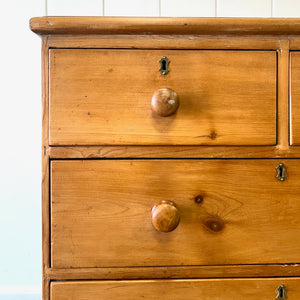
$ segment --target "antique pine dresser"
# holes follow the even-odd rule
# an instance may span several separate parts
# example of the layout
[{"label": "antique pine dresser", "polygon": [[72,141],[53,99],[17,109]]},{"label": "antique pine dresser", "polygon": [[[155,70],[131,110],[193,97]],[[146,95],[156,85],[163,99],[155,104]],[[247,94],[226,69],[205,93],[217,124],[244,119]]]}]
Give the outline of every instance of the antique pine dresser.
[{"label": "antique pine dresser", "polygon": [[59,300],[80,299],[90,300],[103,299],[129,300],[140,299],[189,299],[300,300],[300,152],[300,19],[246,19],[55,17],[31,18],[31,30],[42,37],[43,111],[43,185],[42,189],[43,241],[43,299]]}]

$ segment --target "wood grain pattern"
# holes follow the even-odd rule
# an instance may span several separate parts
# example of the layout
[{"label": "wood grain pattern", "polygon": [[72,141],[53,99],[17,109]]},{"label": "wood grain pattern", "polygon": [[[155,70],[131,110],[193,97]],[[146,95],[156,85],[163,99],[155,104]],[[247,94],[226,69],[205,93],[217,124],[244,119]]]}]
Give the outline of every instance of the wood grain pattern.
[{"label": "wood grain pattern", "polygon": [[186,278],[190,279],[195,278],[232,278],[271,277],[300,277],[300,264],[269,264],[265,265],[261,265],[246,265],[200,266],[185,266],[153,267],[139,267],[115,268],[89,268],[67,269],[60,269],[50,268],[46,270],[46,275],[53,280],[79,280],[100,279],[104,280],[137,279],[177,279]]},{"label": "wood grain pattern", "polygon": [[291,131],[290,140],[290,145],[300,145],[300,116],[299,118],[300,112],[300,52],[291,52],[290,56],[291,62],[291,66],[290,73],[291,71],[291,76],[290,107],[290,133]]},{"label": "wood grain pattern", "polygon": [[300,296],[299,284],[300,278],[278,278],[262,279],[258,278],[256,279],[242,279],[228,280],[224,279],[204,280],[158,280],[136,281],[105,281],[69,282],[53,282],[51,285],[51,294],[53,300],[73,300],[77,299],[96,300],[104,299],[127,300],[138,299],[155,300],[159,298],[168,300],[189,300],[198,299],[205,300],[220,299],[224,300],[241,299],[249,300],[260,299],[276,299],[277,292],[276,291],[279,285],[284,284],[287,289],[288,300],[298,300]]},{"label": "wood grain pattern", "polygon": [[164,200],[153,206],[152,211],[152,223],[155,228],[160,232],[169,232],[175,230],[178,225],[180,221],[180,215],[176,206],[172,201],[168,201]]},{"label": "wood grain pattern", "polygon": [[[300,191],[298,183],[300,176],[299,160],[90,160],[86,161],[51,161],[51,249],[52,267],[59,268],[154,266],[218,265],[237,264],[293,263],[300,261],[300,207],[298,199]],[[175,203],[180,213],[181,222],[175,230],[167,234],[156,232],[151,223],[151,210],[154,204],[162,200],[169,200]],[[280,161],[287,166],[288,178],[285,182],[277,181],[275,168]],[[203,196],[203,204],[196,203],[195,198],[198,194]],[[134,255],[127,255],[134,250]]]},{"label": "wood grain pattern", "polygon": [[112,49],[116,48],[127,49],[200,49],[211,49],[230,49],[235,50],[239,49],[258,50],[272,50],[280,48],[280,41],[278,37],[268,36],[223,36],[187,35],[189,36],[176,34],[174,35],[140,35],[138,36],[132,35],[71,35],[67,38],[63,35],[53,35],[49,36],[49,46],[52,48],[91,48]]},{"label": "wood grain pattern", "polygon": [[289,39],[288,37],[289,41],[290,49],[293,50],[300,50],[300,41],[299,36],[289,36]]},{"label": "wood grain pattern", "polygon": [[153,113],[163,117],[166,117],[176,113],[180,103],[179,98],[176,92],[168,88],[163,88],[154,92],[151,103],[151,106]]},{"label": "wood grain pattern", "polygon": [[286,39],[281,39],[280,42],[280,48],[278,52],[278,102],[277,125],[277,141],[279,148],[283,150],[287,150],[289,146],[289,105],[288,101],[289,93],[289,41]]},{"label": "wood grain pattern", "polygon": [[42,143],[41,147],[42,155],[42,269],[43,279],[42,290],[43,300],[50,300],[50,295],[49,291],[50,287],[50,279],[46,276],[46,271],[50,266],[50,216],[49,212],[50,202],[49,192],[50,188],[49,184],[50,176],[50,157],[47,151],[49,147],[49,135],[48,137],[49,129],[49,111],[48,76],[49,63],[48,56],[49,46],[48,42],[48,38],[46,35],[42,40],[42,125],[43,123],[42,132]]},{"label": "wood grain pattern", "polygon": [[[261,280],[260,277],[300,277],[299,252],[299,211],[298,196],[300,144],[298,116],[300,112],[299,97],[299,52],[289,50],[300,50],[300,19],[269,19],[129,18],[65,18],[48,17],[31,19],[32,30],[42,35],[43,73],[43,110],[42,155],[43,183],[42,189],[43,241],[43,300],[50,300],[50,281],[54,299],[99,299],[100,292],[104,299],[133,299],[142,294],[147,299],[157,299],[158,292],[165,299],[188,299],[190,293],[197,300],[208,286],[207,299],[230,297],[236,299],[275,299],[274,283],[288,285],[288,299],[299,299],[299,278],[281,278]],[[252,61],[234,55],[228,60],[243,61],[244,71],[235,72],[239,63],[230,68],[223,62],[219,63],[230,73],[217,68],[211,71],[218,62],[211,57],[210,65],[197,62],[197,67],[210,74],[217,71],[228,78],[241,75],[237,82],[244,92],[253,93],[253,87],[244,88],[245,75],[255,77],[259,72],[260,65],[276,75],[264,77],[264,86],[274,86],[274,97],[267,89],[261,101],[250,99],[244,112],[249,114],[250,102],[254,103],[251,121],[255,120],[256,108],[259,116],[267,112],[265,131],[257,132],[258,138],[268,144],[254,144],[245,136],[235,140],[235,144],[222,142],[219,135],[214,141],[209,138],[212,127],[206,130],[199,145],[183,145],[181,134],[177,136],[180,143],[160,141],[147,143],[134,136],[131,144],[89,144],[83,136],[80,145],[49,146],[49,120],[52,116],[48,106],[53,90],[49,89],[49,48],[59,52],[73,48],[90,49],[94,52],[114,49],[139,51],[152,49],[161,54],[200,50],[218,52],[272,53],[275,58],[257,60],[257,68],[247,68]],[[177,228],[169,233],[157,233],[151,223],[151,209],[154,204],[167,197],[176,203],[183,218]],[[275,165],[283,161],[288,167],[288,180],[282,183],[275,179]],[[86,69],[81,69],[70,95],[85,95],[80,85],[80,77],[86,77]],[[149,90],[149,108],[152,95],[161,79],[150,74],[144,77],[154,89]],[[127,77],[128,68],[116,69],[114,64],[113,72],[104,72],[101,81],[112,80],[119,70],[124,69],[121,76]],[[95,77],[87,84],[88,90],[100,91],[98,77],[99,71],[95,71]],[[71,112],[78,109],[73,102],[71,106],[63,101],[58,105],[65,105],[65,116],[79,117]],[[174,78],[174,61],[172,58],[171,67],[170,87],[177,91],[178,76]],[[103,158],[117,158],[117,160],[58,161],[54,159],[80,159]],[[215,102],[216,106],[234,106],[235,98]],[[58,83],[68,85],[66,74],[73,72],[65,67]],[[88,112],[85,102],[78,102],[82,114],[90,123]],[[54,165],[53,190],[49,190],[49,171]],[[106,56],[105,63],[121,64],[116,56]],[[168,280],[167,279],[228,278],[228,280]],[[110,89],[122,93],[117,87],[124,83],[119,79]],[[262,160],[234,160],[237,158],[278,158]],[[63,56],[57,68],[64,68],[67,58]],[[231,84],[225,86],[226,94],[236,90]],[[199,93],[199,86],[190,81],[186,83]],[[265,103],[265,95],[275,99],[273,107],[270,102]],[[171,160],[142,160],[141,158],[174,158]],[[233,160],[205,160],[208,158],[236,158]],[[204,160],[179,160],[175,158],[204,158]],[[140,66],[131,58],[133,69]],[[53,280],[75,280],[70,282],[53,282]],[[158,73],[158,58],[153,64]],[[240,108],[239,113],[243,115],[241,103],[235,103]],[[161,135],[162,130],[155,128],[155,134]],[[190,65],[190,58],[184,58],[184,63]],[[244,281],[235,278],[259,278]],[[123,249],[122,242],[132,241]],[[99,107],[95,96],[93,106]],[[94,279],[104,281],[77,281]],[[51,250],[50,236],[54,244]],[[237,120],[231,119],[233,126]],[[78,63],[74,54],[73,61]],[[116,104],[113,109],[121,108]],[[91,63],[89,69],[94,70]]]},{"label": "wood grain pattern", "polygon": [[49,34],[54,35],[69,34],[73,35],[80,34],[145,34],[149,35],[154,34],[164,35],[165,34],[174,34],[197,35],[201,34],[210,35],[279,35],[286,34],[291,35],[296,34],[300,34],[300,19],[295,18],[291,19],[285,18],[172,18],[158,17],[146,18],[138,17],[132,18],[120,17],[117,19],[113,17],[38,17],[30,19],[30,27],[33,32],[40,34]]},{"label": "wood grain pattern", "polygon": [[[51,49],[50,54],[50,145],[211,145],[276,145],[276,51],[197,51],[129,50],[107,50]],[[177,91],[181,104],[176,114],[165,118],[153,114],[151,110],[151,98],[156,90],[165,87]],[[171,61],[170,66],[171,72],[165,76],[160,75],[158,60],[163,56],[167,56]]]},{"label": "wood grain pattern", "polygon": [[296,158],[300,157],[300,147],[296,146],[284,148],[279,145],[273,147],[267,146],[221,146],[217,147],[213,146],[144,146],[79,146],[51,147],[47,148],[47,152],[52,159],[65,158],[65,159],[76,158],[280,158]]}]

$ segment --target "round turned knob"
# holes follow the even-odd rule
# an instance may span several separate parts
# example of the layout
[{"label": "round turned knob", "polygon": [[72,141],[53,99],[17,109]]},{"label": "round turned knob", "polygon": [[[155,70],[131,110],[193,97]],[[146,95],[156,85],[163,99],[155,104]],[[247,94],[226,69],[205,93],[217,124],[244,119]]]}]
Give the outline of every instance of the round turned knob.
[{"label": "round turned knob", "polygon": [[164,88],[157,90],[154,94],[152,98],[151,107],[153,112],[160,116],[164,117],[169,116],[175,113],[177,110],[179,106],[179,98],[176,92],[171,89],[167,88]]},{"label": "round turned knob", "polygon": [[178,226],[180,219],[179,211],[178,210],[173,202],[169,201],[161,201],[161,202],[155,205],[152,209],[152,223],[156,230],[160,231],[161,232],[169,232],[173,230]]}]

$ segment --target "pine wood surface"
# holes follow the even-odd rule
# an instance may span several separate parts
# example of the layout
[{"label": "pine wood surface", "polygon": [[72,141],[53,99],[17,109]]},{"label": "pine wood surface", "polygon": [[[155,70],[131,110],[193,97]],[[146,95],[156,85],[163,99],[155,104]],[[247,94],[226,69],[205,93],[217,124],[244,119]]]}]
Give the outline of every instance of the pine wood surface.
[{"label": "pine wood surface", "polygon": [[[300,158],[300,146],[285,147],[278,145],[273,147],[263,146],[247,146],[243,147],[239,146],[234,147],[226,146],[228,147],[222,146],[218,147],[214,146],[146,146],[77,146],[55,147],[49,147],[47,150],[47,154],[53,159],[62,158],[60,159],[82,158],[88,159],[95,158]],[[286,135],[286,141],[287,139],[288,135]]]},{"label": "pine wood surface", "polygon": [[30,27],[33,32],[43,35],[48,34],[54,35],[69,34],[73,35],[80,34],[138,34],[158,34],[162,35],[169,34],[199,35],[201,34],[212,35],[296,35],[300,34],[300,18],[179,18],[157,17],[117,17],[119,18],[111,17],[37,17],[30,20]]},{"label": "pine wood surface", "polygon": [[[275,145],[276,139],[276,51],[213,51],[107,50],[51,49],[50,57],[50,145],[213,145]],[[179,95],[180,105],[176,114],[166,117],[159,116],[151,111],[151,100],[154,93],[161,88],[171,88]],[[171,71],[165,76],[160,74],[158,60],[165,55],[171,60],[170,67]]]},{"label": "pine wood surface", "polygon": [[42,155],[42,220],[42,274],[43,278],[42,289],[42,296],[43,300],[50,300],[50,293],[49,289],[50,283],[50,278],[46,274],[47,270],[50,265],[50,216],[49,212],[50,202],[50,188],[49,184],[50,174],[50,156],[47,150],[49,147],[49,138],[48,134],[49,132],[48,128],[49,120],[48,81],[48,71],[49,67],[48,52],[49,50],[48,37],[46,36],[42,38],[42,125],[42,143],[41,147]]},{"label": "pine wood surface", "polygon": [[[77,284],[78,280],[105,279],[133,279],[200,278],[277,277],[300,276],[300,268],[297,262],[287,263],[285,258],[291,257],[294,251],[276,263],[258,264],[195,265],[136,267],[56,268],[51,266],[50,213],[51,213],[49,184],[50,184],[51,159],[129,158],[253,158],[278,158],[270,161],[285,162],[288,166],[288,181],[281,183],[284,189],[271,198],[267,195],[261,203],[274,204],[268,208],[258,204],[270,219],[270,223],[265,227],[271,232],[275,231],[281,222],[287,221],[277,235],[267,235],[266,241],[271,238],[273,242],[287,232],[286,240],[294,234],[298,234],[296,215],[298,190],[294,181],[292,189],[286,193],[288,200],[278,200],[281,192],[291,185],[290,170],[298,166],[297,160],[284,158],[300,158],[300,150],[297,140],[298,132],[297,128],[298,67],[298,53],[290,50],[300,50],[299,28],[300,19],[238,19],[234,18],[216,19],[149,18],[81,18],[47,17],[45,18],[34,18],[31,22],[32,30],[42,35],[43,47],[43,124],[42,153],[43,185],[42,189],[43,199],[43,300],[50,300],[50,282],[54,280],[77,280],[72,283]],[[48,56],[50,48],[80,49],[138,49],[163,51],[168,50],[188,51],[201,50],[257,50],[270,51],[277,54],[276,111],[276,139],[273,146],[213,146],[216,144],[197,146],[123,145],[98,145],[62,146],[54,147],[49,145],[49,71]],[[249,219],[245,224],[231,223],[226,224],[225,230],[232,229],[245,228]],[[281,207],[285,207],[278,216],[279,224],[272,226],[276,219],[276,213],[271,220],[270,214]],[[266,194],[269,186],[263,188],[261,181],[256,190],[264,189],[262,196]],[[151,206],[148,212],[148,226],[151,222]],[[217,210],[223,211],[221,206],[215,206]],[[252,259],[261,249],[255,250]],[[181,223],[171,234],[180,229]],[[292,237],[292,243],[300,243]],[[260,221],[253,218],[252,224]],[[258,232],[262,237],[263,227]],[[289,247],[290,241],[286,241],[285,246]],[[252,160],[245,160],[245,166]],[[295,296],[290,293],[288,299]],[[253,216],[256,208],[249,215]],[[280,247],[279,239],[276,247]],[[259,225],[264,225],[265,219]],[[274,293],[271,299],[276,298]],[[270,253],[266,251],[267,258]],[[232,298],[238,299],[239,295]],[[231,204],[226,200],[225,204]],[[95,288],[93,283],[91,289]],[[294,216],[295,220],[290,220]]]},{"label": "pine wood surface", "polygon": [[218,49],[245,50],[269,50],[280,49],[281,45],[280,40],[292,40],[294,47],[297,47],[297,39],[293,39],[290,37],[280,36],[280,38],[272,36],[235,36],[233,35],[225,37],[221,35],[216,36],[208,35],[187,35],[150,35],[144,35],[76,35],[71,35],[66,39],[66,35],[54,35],[48,36],[49,42],[49,46],[53,48],[82,48],[86,49],[90,48],[113,49],[176,49],[198,49],[213,50]]},{"label": "pine wood surface", "polygon": [[[300,221],[299,188],[300,169],[298,160],[89,160],[51,161],[51,261],[54,268],[120,267],[139,266],[169,266],[295,263],[300,261]],[[153,228],[151,220],[151,208],[163,199],[174,202],[180,214],[180,223],[174,231],[167,233],[160,233]],[[283,182],[277,181],[275,168],[280,161],[287,166],[288,178]],[[197,204],[194,198],[199,195],[203,199]]]},{"label": "pine wood surface", "polygon": [[280,50],[276,53],[278,53],[278,63],[277,70],[278,73],[277,97],[278,108],[277,113],[277,141],[279,149],[283,151],[289,151],[289,143],[288,139],[289,137],[289,104],[288,102],[289,92],[289,41],[288,40],[280,40]]},{"label": "pine wood surface", "polygon": [[290,141],[291,145],[300,145],[300,117],[299,119],[300,111],[300,52],[291,52],[290,56],[291,64],[290,73],[291,71],[291,82],[290,89],[291,87],[290,110]]},{"label": "pine wood surface", "polygon": [[228,280],[224,279],[206,280],[159,280],[137,281],[107,281],[67,282],[53,282],[51,285],[51,294],[53,300],[74,300],[78,299],[95,300],[107,299],[124,300],[140,299],[153,300],[159,299],[172,300],[191,300],[195,299],[208,300],[221,300],[244,299],[248,300],[265,299],[276,299],[278,286],[284,284],[287,289],[288,300],[298,300],[300,296],[299,284],[300,278],[287,278],[265,279],[256,278],[258,279],[242,279]]},{"label": "pine wood surface", "polygon": [[197,278],[232,278],[271,277],[300,277],[300,265],[296,263],[294,264],[285,264],[263,264],[257,265],[253,264],[249,265],[224,265],[216,266],[212,265],[202,266],[194,266],[144,267],[125,267],[91,268],[66,269],[46,268],[45,277],[53,280],[85,280],[96,279],[107,280],[146,279],[175,279],[186,278],[190,279]]}]

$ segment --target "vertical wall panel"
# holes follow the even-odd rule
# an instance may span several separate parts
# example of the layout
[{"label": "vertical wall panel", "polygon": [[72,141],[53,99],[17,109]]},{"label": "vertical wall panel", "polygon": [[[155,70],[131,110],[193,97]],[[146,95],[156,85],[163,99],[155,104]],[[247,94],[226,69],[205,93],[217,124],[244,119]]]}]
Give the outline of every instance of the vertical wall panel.
[{"label": "vertical wall panel", "polygon": [[278,17],[299,17],[300,15],[300,1],[298,0],[273,0],[273,16]]},{"label": "vertical wall panel", "polygon": [[217,16],[224,17],[271,17],[272,7],[272,0],[218,0],[217,5]]},{"label": "vertical wall panel", "polygon": [[159,16],[159,0],[104,0],[104,15],[107,16]]},{"label": "vertical wall panel", "polygon": [[1,81],[0,120],[1,152],[0,159],[0,292],[0,300],[11,299],[18,300],[33,299],[41,299],[41,282],[42,278],[41,269],[41,172],[41,89],[40,73],[41,75],[40,38],[29,30],[29,19],[34,16],[41,16],[45,14],[45,2],[41,0],[1,0],[0,5],[0,25],[1,29],[0,68]]},{"label": "vertical wall panel", "polygon": [[215,9],[216,9],[215,5],[216,1],[214,0],[161,0],[161,15],[169,17],[169,16],[174,17],[215,17]]},{"label": "vertical wall panel", "polygon": [[47,0],[47,10],[49,16],[103,16],[103,0]]}]

